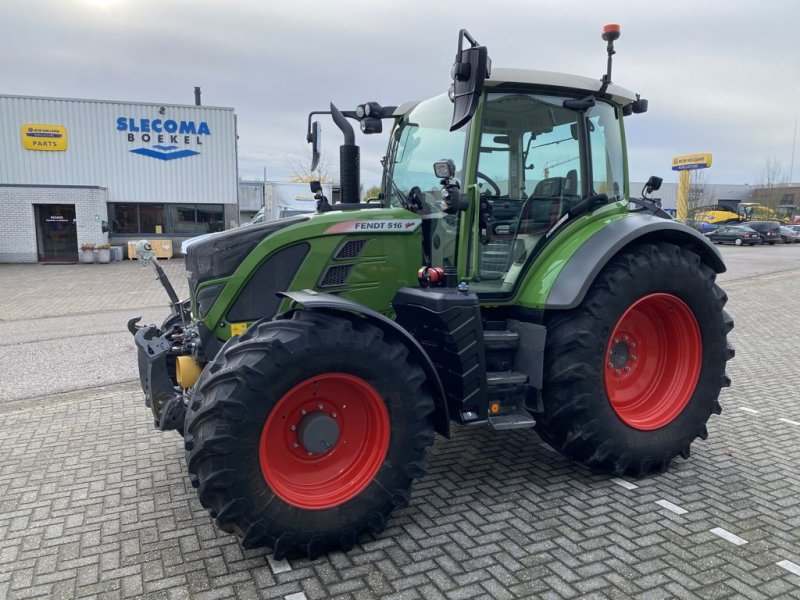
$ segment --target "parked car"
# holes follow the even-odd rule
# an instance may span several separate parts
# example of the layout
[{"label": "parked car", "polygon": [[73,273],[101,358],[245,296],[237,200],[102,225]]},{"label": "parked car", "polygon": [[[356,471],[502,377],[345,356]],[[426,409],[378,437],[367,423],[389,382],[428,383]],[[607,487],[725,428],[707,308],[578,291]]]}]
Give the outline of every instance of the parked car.
[{"label": "parked car", "polygon": [[762,242],[772,245],[781,240],[780,223],[776,221],[750,221],[742,224],[758,232]]},{"label": "parked car", "polygon": [[784,243],[800,243],[800,226],[795,226],[798,228],[795,229],[790,226],[780,226],[780,236]]},{"label": "parked car", "polygon": [[724,225],[706,234],[706,235],[713,243],[732,243],[736,245],[740,245],[747,244],[752,246],[761,243],[761,238],[759,233],[755,230],[747,226],[739,225]]}]

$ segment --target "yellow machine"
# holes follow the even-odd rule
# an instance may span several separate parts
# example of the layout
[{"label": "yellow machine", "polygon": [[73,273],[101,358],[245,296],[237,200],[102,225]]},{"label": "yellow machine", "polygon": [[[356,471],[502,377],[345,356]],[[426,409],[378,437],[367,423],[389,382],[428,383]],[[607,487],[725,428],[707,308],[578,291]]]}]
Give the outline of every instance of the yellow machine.
[{"label": "yellow machine", "polygon": [[774,210],[762,204],[752,202],[748,203],[739,203],[739,212],[745,221],[758,221],[781,220]]},{"label": "yellow machine", "polygon": [[694,218],[695,223],[703,222],[712,225],[719,225],[734,222],[739,222],[743,220],[742,216],[738,213],[726,207],[718,205],[699,207],[695,213]]}]

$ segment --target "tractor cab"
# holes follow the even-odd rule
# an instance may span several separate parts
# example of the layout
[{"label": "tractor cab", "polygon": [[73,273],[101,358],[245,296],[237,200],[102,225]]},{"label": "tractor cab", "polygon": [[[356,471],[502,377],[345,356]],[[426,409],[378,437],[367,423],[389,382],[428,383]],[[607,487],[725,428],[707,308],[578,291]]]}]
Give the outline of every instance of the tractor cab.
[{"label": "tractor cab", "polygon": [[[628,191],[624,139],[623,116],[646,111],[647,101],[611,82],[611,56],[620,28],[608,25],[602,36],[608,43],[608,68],[601,80],[542,71],[492,68],[487,50],[463,29],[459,34],[459,45],[452,71],[453,83],[449,92],[422,102],[386,108],[372,101],[352,111],[317,111],[312,114],[331,114],[346,138],[342,150],[342,165],[357,151],[348,118],[359,121],[364,133],[381,132],[381,119],[394,119],[384,166],[381,200],[384,207],[405,208],[422,218],[423,269],[453,269],[481,298],[507,299],[513,296],[526,270],[553,237],[578,217],[608,205],[606,212],[627,212]],[[315,164],[318,157],[319,126],[309,117],[308,141],[313,144]],[[342,169],[343,187],[358,188],[350,179],[357,174]],[[337,208],[366,208],[355,199],[345,202]]]},{"label": "tractor cab", "polygon": [[[456,266],[475,292],[500,295],[511,294],[525,264],[541,250],[550,234],[583,199],[595,198],[595,204],[614,204],[627,199],[626,171],[622,117],[625,107],[636,101],[634,95],[614,85],[607,99],[598,99],[591,107],[566,107],[600,88],[597,80],[537,71],[497,69],[486,82],[474,119],[455,131],[449,131],[454,105],[445,94],[417,104],[397,118],[386,159],[383,192],[387,203],[418,211],[423,215],[425,256],[432,266]],[[434,174],[433,164],[444,157],[455,163],[454,177],[465,198],[460,207],[441,207],[441,179]]]}]

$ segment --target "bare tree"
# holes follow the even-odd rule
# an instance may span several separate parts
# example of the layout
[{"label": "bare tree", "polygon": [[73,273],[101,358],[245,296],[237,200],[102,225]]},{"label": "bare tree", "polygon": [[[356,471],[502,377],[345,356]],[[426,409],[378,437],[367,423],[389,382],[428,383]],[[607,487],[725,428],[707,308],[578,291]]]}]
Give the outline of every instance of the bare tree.
[{"label": "bare tree", "polygon": [[305,150],[302,155],[288,155],[286,159],[286,164],[291,174],[289,179],[293,182],[302,183],[314,181],[334,184],[338,182],[337,178],[331,175],[331,171],[329,162],[326,156],[322,155],[316,170],[312,171],[310,168],[312,161],[312,155],[310,150]]},{"label": "bare tree", "polygon": [[715,205],[717,200],[716,192],[712,184],[709,183],[706,169],[695,169],[690,172],[690,185],[687,200],[688,215],[692,215],[700,209],[704,207]]},{"label": "bare tree", "polygon": [[780,203],[782,196],[781,190],[777,189],[787,185],[787,176],[783,169],[779,160],[775,158],[768,158],[762,171],[760,183],[754,187],[752,194],[753,201],[763,204],[774,210]]}]

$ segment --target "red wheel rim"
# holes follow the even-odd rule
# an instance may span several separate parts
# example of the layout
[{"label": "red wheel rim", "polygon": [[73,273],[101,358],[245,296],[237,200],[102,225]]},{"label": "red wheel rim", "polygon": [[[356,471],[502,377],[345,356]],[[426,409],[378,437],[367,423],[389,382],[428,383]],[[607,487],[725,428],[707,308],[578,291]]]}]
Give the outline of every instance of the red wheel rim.
[{"label": "red wheel rim", "polygon": [[689,402],[698,381],[702,358],[702,343],[698,324],[691,310],[682,300],[670,294],[654,293],[643,297],[631,305],[620,318],[613,330],[606,348],[604,371],[605,388],[612,407],[621,420],[631,427],[640,430],[653,430],[665,426],[677,417]]},{"label": "red wheel rim", "polygon": [[[349,374],[334,373],[309,378],[295,386],[278,401],[265,423],[260,440],[259,457],[262,473],[269,486],[282,500],[294,506],[306,509],[326,509],[342,504],[359,494],[373,479],[384,461],[388,448],[391,430],[387,409],[379,393],[363,379]],[[338,429],[338,437],[327,451],[309,453],[303,443],[301,422],[312,415],[335,424]]]}]

